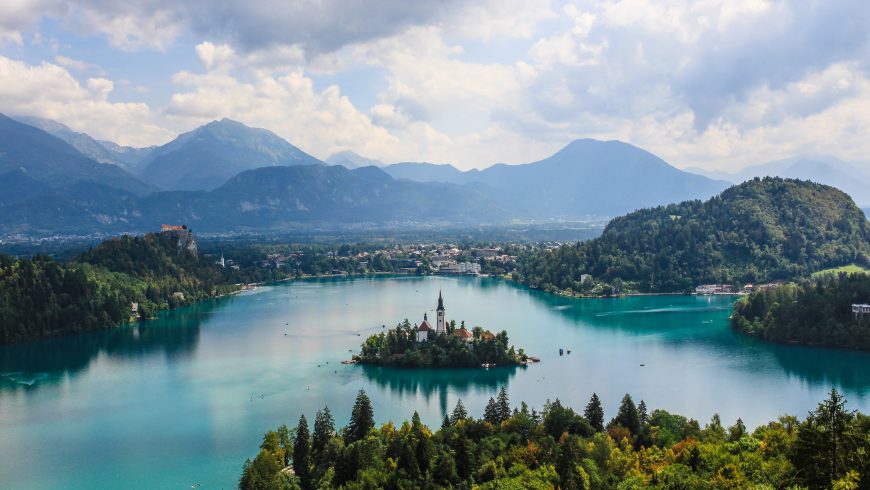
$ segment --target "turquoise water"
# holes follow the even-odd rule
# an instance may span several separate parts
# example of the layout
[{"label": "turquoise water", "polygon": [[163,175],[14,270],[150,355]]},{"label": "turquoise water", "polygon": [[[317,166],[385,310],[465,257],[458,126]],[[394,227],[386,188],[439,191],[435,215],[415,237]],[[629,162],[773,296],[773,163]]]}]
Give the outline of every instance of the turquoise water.
[{"label": "turquoise water", "polygon": [[[397,278],[311,280],[278,285],[164,314],[159,320],[109,331],[31,344],[0,347],[0,488],[188,488],[196,482],[203,488],[234,488],[244,458],[255,455],[262,433],[282,423],[294,424],[303,411],[311,421],[316,410],[328,404],[340,425],[346,423],[356,391],[363,387],[370,394],[378,421],[402,421],[417,409],[425,422],[435,426],[460,397],[473,415],[481,416],[486,400],[505,385],[514,404],[523,399],[536,408],[555,397],[581,410],[594,390],[601,396],[609,419],[626,391],[652,408],[662,408],[706,421],[717,411],[728,425],[740,417],[752,427],[784,413],[806,415],[833,385],[844,392],[852,407],[870,411],[870,355],[847,351],[767,344],[728,330],[731,297],[675,296],[577,300],[546,295],[490,278],[401,277]],[[448,318],[509,333],[512,343],[543,359],[541,363],[525,368],[457,370],[403,370],[340,365],[367,335],[407,318],[416,323],[435,307],[438,291],[443,290]],[[572,349],[571,355],[558,356],[559,347]]]}]

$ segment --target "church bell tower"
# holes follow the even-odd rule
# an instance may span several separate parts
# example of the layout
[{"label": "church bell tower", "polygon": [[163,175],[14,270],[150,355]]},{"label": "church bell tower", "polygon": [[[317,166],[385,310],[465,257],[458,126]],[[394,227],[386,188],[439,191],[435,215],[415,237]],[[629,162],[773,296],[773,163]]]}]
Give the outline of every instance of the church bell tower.
[{"label": "church bell tower", "polygon": [[437,318],[436,319],[436,334],[446,334],[445,315],[445,310],[441,293],[441,291],[439,291],[438,305],[436,311]]}]

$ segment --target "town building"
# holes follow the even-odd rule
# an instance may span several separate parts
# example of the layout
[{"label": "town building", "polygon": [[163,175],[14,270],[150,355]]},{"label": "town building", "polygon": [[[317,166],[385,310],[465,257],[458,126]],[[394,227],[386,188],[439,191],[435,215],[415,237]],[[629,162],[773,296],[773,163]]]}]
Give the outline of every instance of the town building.
[{"label": "town building", "polygon": [[453,334],[461,339],[466,342],[473,342],[473,333],[463,326],[463,327],[455,330]]}]

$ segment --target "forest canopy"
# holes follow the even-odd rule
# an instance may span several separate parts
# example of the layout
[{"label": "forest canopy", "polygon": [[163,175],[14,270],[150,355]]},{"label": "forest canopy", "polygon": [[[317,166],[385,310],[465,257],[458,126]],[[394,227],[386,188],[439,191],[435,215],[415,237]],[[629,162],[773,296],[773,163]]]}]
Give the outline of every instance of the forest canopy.
[{"label": "forest canopy", "polygon": [[730,323],[733,328],[771,341],[819,345],[865,350],[870,350],[870,314],[852,315],[852,304],[870,304],[870,275],[861,273],[855,274],[824,275],[755,292],[739,299],[734,305]]},{"label": "forest canopy", "polygon": [[481,419],[469,414],[460,400],[436,431],[423,424],[416,412],[400,426],[388,421],[377,429],[369,397],[360,390],[347,427],[338,431],[329,408],[317,412],[311,433],[304,414],[292,430],[285,425],[265,434],[257,457],[244,463],[239,489],[387,488],[570,489],[660,489],[815,488],[864,489],[870,480],[870,417],[846,409],[846,401],[835,390],[802,420],[786,415],[750,431],[739,418],[727,428],[715,413],[703,427],[698,421],[660,410],[649,411],[642,400],[637,404],[626,394],[613,418],[605,424],[601,402],[594,393],[583,411],[576,411],[558,401],[547,402],[540,413],[524,403],[511,407],[504,388],[488,404]]},{"label": "forest canopy", "polygon": [[638,211],[613,219],[599,238],[563,246],[554,250],[539,250],[522,257],[518,264],[518,276],[525,284],[555,292],[562,291],[581,293],[587,288],[580,281],[583,273],[613,285],[618,289],[645,292],[682,292],[706,283],[737,284],[787,280],[806,276],[822,269],[849,264],[870,265],[870,227],[865,216],[848,195],[832,187],[805,181],[776,178],[756,178],[728,189],[706,202],[690,201]]}]

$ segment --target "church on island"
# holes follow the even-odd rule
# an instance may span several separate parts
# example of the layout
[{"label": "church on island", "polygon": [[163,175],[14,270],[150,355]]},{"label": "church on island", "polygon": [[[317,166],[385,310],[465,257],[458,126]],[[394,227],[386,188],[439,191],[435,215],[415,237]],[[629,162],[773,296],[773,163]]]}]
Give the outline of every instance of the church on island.
[{"label": "church on island", "polygon": [[[428,338],[431,331],[436,335],[445,335],[448,333],[443,298],[440,290],[438,300],[436,311],[436,324],[434,329],[428,321],[426,312],[422,322],[417,328],[417,342],[425,342]],[[456,336],[467,342],[473,341],[473,334],[463,325],[462,327],[453,331],[452,335]]]}]

